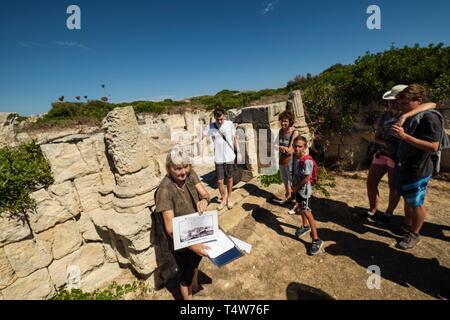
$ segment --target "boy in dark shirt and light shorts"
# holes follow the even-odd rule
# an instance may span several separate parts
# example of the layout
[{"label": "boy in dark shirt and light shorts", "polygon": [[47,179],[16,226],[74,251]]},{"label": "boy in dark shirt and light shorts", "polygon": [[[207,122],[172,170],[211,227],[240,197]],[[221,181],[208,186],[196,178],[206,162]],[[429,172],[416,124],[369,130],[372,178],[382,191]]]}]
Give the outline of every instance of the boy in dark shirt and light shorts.
[{"label": "boy in dark shirt and light shorts", "polygon": [[[421,238],[419,234],[424,222],[426,213],[424,206],[424,202],[428,183],[433,173],[434,167],[432,156],[433,153],[439,150],[443,127],[440,115],[435,111],[432,112],[429,111],[420,113],[405,123],[405,128],[395,125],[392,128],[393,134],[401,140],[397,150],[397,172],[398,181],[397,186],[399,194],[404,198],[405,204],[405,220],[402,228],[405,232],[403,239],[399,242],[398,247],[402,249],[410,249],[420,242]],[[403,91],[398,96],[398,100],[404,112],[416,109],[427,100],[425,90],[421,85],[413,84]]]},{"label": "boy in dark shirt and light shorts", "polygon": [[307,252],[311,255],[315,255],[319,253],[323,245],[323,241],[318,236],[316,224],[310,208],[309,207],[309,200],[312,194],[312,186],[310,180],[314,168],[314,164],[310,157],[308,159],[306,152],[308,147],[306,138],[300,136],[295,138],[293,144],[294,151],[293,166],[293,186],[292,191],[295,196],[297,204],[295,211],[300,212],[303,225],[295,233],[296,237],[301,237],[310,232],[313,240],[309,251]]}]

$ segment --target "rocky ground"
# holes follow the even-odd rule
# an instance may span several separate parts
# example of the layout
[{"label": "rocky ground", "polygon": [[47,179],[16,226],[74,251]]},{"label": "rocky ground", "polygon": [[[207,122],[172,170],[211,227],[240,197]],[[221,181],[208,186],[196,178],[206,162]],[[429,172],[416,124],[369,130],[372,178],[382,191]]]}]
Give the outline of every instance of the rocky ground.
[{"label": "rocky ground", "polygon": [[[305,299],[309,297],[339,299],[431,299],[442,298],[442,293],[450,290],[450,225],[448,219],[450,182],[434,180],[430,184],[427,203],[428,215],[423,230],[423,240],[417,247],[409,251],[397,250],[396,245],[399,238],[393,231],[401,222],[402,204],[396,211],[396,217],[390,226],[359,218],[357,214],[366,208],[365,182],[366,172],[344,173],[335,176],[336,187],[332,190],[329,199],[317,193],[312,201],[312,208],[318,223],[319,235],[325,242],[322,254],[314,257],[308,256],[307,251],[310,241],[309,237],[299,240],[294,237],[294,232],[300,224],[300,217],[287,215],[287,209],[274,204],[272,198],[283,193],[279,185],[264,189],[256,183],[248,184],[236,191],[240,201],[234,209],[221,213],[220,226],[230,234],[253,245],[251,253],[219,269],[205,258],[200,265],[203,290],[195,295],[194,299]],[[146,299],[173,299],[179,297],[175,281],[163,289],[133,298]],[[367,268],[373,265],[381,267],[381,289],[367,289],[368,272]],[[387,182],[382,181],[380,191],[383,197],[380,209],[386,208]]]}]

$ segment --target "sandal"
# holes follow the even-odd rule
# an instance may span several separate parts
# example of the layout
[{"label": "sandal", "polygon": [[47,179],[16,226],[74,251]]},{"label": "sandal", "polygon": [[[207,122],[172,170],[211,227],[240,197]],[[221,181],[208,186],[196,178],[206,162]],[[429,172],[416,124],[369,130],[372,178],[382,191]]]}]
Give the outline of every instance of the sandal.
[{"label": "sandal", "polygon": [[219,211],[225,208],[226,205],[227,207],[227,204],[222,202],[218,207],[218,209]]}]

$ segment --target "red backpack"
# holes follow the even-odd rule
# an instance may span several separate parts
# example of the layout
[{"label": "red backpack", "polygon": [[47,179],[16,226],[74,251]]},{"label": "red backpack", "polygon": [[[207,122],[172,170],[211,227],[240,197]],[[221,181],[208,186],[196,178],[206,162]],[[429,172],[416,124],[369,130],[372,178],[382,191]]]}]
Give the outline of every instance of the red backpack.
[{"label": "red backpack", "polygon": [[314,186],[318,183],[318,168],[317,164],[313,158],[309,155],[306,155],[299,159],[299,168],[301,168],[303,167],[306,160],[311,160],[313,163],[313,169],[312,173],[309,177],[309,181],[313,187]]}]

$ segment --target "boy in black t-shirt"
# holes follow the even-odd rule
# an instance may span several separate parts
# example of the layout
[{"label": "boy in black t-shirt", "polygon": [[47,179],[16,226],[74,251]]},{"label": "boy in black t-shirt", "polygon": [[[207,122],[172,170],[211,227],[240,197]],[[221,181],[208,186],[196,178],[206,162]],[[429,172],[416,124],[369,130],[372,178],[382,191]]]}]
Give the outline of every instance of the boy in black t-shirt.
[{"label": "boy in black t-shirt", "polygon": [[[435,111],[431,112],[428,111],[420,113],[405,123],[404,128],[395,124],[392,128],[392,134],[400,139],[400,143],[397,150],[396,164],[397,168],[397,186],[399,194],[404,198],[405,204],[405,220],[402,228],[406,233],[398,245],[402,249],[410,249],[420,242],[421,238],[419,234],[425,219],[426,212],[424,206],[424,202],[427,186],[433,172],[434,165],[431,157],[434,152],[438,151],[440,143],[443,128],[441,120]],[[419,85],[415,84],[409,86],[397,96],[398,100],[404,113],[417,108],[426,100],[425,89]]]}]

